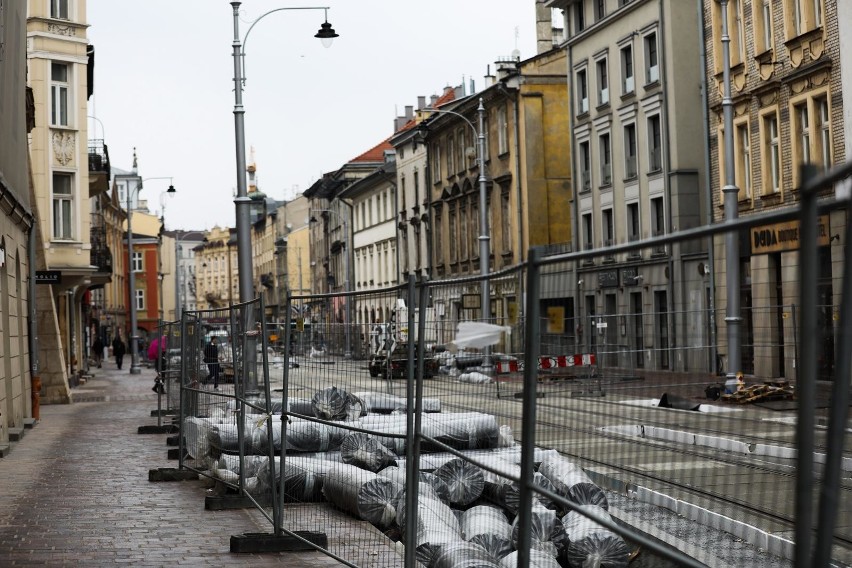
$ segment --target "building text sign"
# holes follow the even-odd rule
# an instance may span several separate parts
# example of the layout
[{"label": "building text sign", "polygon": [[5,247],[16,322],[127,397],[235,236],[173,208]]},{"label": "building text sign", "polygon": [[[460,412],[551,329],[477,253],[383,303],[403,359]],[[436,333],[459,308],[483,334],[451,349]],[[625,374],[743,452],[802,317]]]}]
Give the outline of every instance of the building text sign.
[{"label": "building text sign", "polygon": [[55,284],[60,282],[61,278],[61,271],[55,270],[46,270],[42,271],[36,271],[35,278],[35,284]]},{"label": "building text sign", "polygon": [[[799,220],[751,228],[751,244],[752,254],[760,254],[777,252],[781,251],[798,250],[800,246],[800,227]],[[829,245],[830,241],[829,220],[827,215],[818,216],[817,237],[817,245],[822,246]]]}]

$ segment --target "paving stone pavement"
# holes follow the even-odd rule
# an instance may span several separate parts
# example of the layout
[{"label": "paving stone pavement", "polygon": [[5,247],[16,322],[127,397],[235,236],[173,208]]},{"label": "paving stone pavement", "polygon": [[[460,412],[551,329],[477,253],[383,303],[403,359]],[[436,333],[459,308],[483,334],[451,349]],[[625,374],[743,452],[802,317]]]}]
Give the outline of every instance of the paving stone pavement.
[{"label": "paving stone pavement", "polygon": [[143,368],[141,375],[130,375],[127,366],[120,372],[110,360],[85,384],[71,391],[79,401],[73,404],[42,406],[40,419],[0,462],[0,566],[256,566],[286,566],[296,568],[317,568],[341,565],[337,561],[318,552],[253,554],[230,553],[230,535],[271,531],[271,525],[257,512],[250,510],[205,511],[204,507],[205,489],[198,481],[154,483],[148,481],[148,470],[160,467],[177,467],[177,462],[167,460],[166,435],[137,435],[138,426],[155,424],[156,395],[152,393],[155,371]]}]

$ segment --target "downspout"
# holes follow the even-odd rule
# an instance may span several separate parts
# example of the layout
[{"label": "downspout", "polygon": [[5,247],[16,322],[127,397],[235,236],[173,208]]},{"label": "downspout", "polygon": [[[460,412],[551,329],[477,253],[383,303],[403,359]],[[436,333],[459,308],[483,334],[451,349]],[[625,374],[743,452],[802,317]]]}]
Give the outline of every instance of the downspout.
[{"label": "downspout", "polygon": [[[579,208],[577,177],[574,172],[576,141],[574,126],[573,75],[573,55],[571,43],[567,47],[568,55],[567,59],[568,105],[569,109],[568,118],[570,137],[571,183],[572,190],[573,220],[571,231],[572,235],[572,250],[576,251],[581,250],[581,244],[579,234],[580,217]],[[583,339],[581,335],[583,330],[583,299],[581,295],[579,282],[580,280],[577,261],[573,261],[574,274],[571,286],[575,291],[575,311],[577,315],[575,319],[575,334],[576,352],[583,352]]]},{"label": "downspout", "polygon": [[426,188],[427,210],[428,220],[427,227],[429,231],[429,235],[426,239],[427,275],[427,281],[433,280],[433,269],[434,265],[433,252],[433,237],[436,229],[434,226],[434,219],[432,207],[432,183],[429,145],[425,141],[422,141],[426,155],[424,162],[424,179],[426,183]]},{"label": "downspout", "polygon": [[[666,49],[658,49],[661,69],[660,74],[661,89],[663,96],[662,106],[663,110],[662,116],[665,121],[665,127],[663,131],[665,150],[665,162],[663,167],[667,214],[667,234],[673,233],[674,229],[672,221],[673,217],[671,205],[671,185],[670,176],[671,172],[670,127],[667,82]],[[674,292],[675,268],[673,258],[676,244],[680,260],[680,243],[672,243],[668,261],[667,293],[668,297],[668,326],[669,344],[668,349],[671,354],[678,352],[676,343],[678,335],[674,333],[677,328],[676,313],[674,309]],[[660,41],[665,41],[664,0],[659,0],[659,32]],[[674,367],[674,362],[670,357],[670,367]],[[686,361],[681,361],[682,366]]]},{"label": "downspout", "polygon": [[[519,114],[519,108],[520,88],[516,88],[513,103],[513,113],[515,144],[515,152],[516,190],[518,203],[520,208],[522,196],[522,185],[520,150],[519,135],[520,137]],[[525,271],[518,271],[518,282],[516,300],[518,318],[522,322],[525,315],[524,310],[526,304],[523,300],[526,291],[524,287],[525,280],[524,275]],[[528,259],[524,242],[523,223],[518,223],[519,260],[522,262]],[[526,217],[528,223],[528,214]]]},{"label": "downspout", "polygon": [[32,396],[32,417],[36,420],[40,419],[39,406],[41,383],[39,372],[39,349],[36,301],[36,277],[37,221],[34,217],[28,235],[27,251],[28,257],[28,301],[29,323],[28,346],[30,354],[30,365]]},{"label": "downspout", "polygon": [[[711,169],[709,142],[709,119],[707,85],[706,45],[704,11],[703,0],[697,0],[700,27],[698,35],[699,43],[699,56],[701,72],[700,87],[702,102],[702,116],[704,128],[704,139],[705,193],[706,223],[709,227],[713,222],[713,210],[710,167]],[[715,287],[715,255],[714,240],[712,236],[707,238],[708,255],[709,285],[708,327],[709,335],[710,359],[709,365],[712,372],[718,372],[717,366],[717,333],[715,311],[716,300]]]}]

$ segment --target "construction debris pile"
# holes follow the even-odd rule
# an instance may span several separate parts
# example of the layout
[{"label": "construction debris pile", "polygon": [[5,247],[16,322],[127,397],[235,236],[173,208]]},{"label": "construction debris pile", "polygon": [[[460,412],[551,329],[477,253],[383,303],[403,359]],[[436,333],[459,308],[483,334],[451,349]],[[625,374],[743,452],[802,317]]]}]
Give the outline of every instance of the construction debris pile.
[{"label": "construction debris pile", "polygon": [[[423,404],[434,411],[422,416],[422,434],[459,451],[465,458],[444,452],[442,447],[422,441],[419,467],[416,524],[407,522],[405,457],[407,416],[398,412],[405,409],[405,400],[373,392],[352,393],[334,387],[319,391],[310,399],[288,400],[289,410],[305,417],[291,415],[286,423],[274,416],[271,429],[266,415],[247,416],[243,425],[236,424],[232,412],[216,417],[184,419],[183,428],[187,452],[211,478],[234,484],[240,477],[240,450],[239,439],[243,439],[245,489],[256,498],[269,498],[271,485],[281,487],[282,475],[285,502],[327,502],[356,517],[371,523],[394,540],[401,540],[414,530],[419,562],[430,568],[468,567],[501,568],[517,565],[519,486],[521,451],[508,426],[498,424],[496,417],[482,412],[454,413],[440,412],[440,400]],[[563,507],[538,493],[532,506],[532,566],[541,568],[598,566],[603,567],[627,567],[630,549],[622,538],[573,509],[580,506],[594,512],[598,518],[609,518],[606,494],[574,463],[552,450],[536,450],[534,484],[571,502],[573,507]],[[271,468],[269,462],[270,444],[277,454]],[[309,419],[309,415],[334,423],[326,424]]]}]

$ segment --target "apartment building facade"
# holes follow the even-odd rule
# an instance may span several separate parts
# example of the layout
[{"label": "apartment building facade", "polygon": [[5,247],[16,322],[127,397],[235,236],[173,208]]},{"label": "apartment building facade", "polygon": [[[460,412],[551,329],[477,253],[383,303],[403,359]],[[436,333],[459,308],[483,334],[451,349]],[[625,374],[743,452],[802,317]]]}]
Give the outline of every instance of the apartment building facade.
[{"label": "apartment building facade", "polygon": [[197,306],[199,310],[206,310],[226,308],[231,304],[239,301],[237,264],[236,229],[224,227],[214,226],[211,230],[206,232],[203,242],[194,249],[197,293]]},{"label": "apartment building facade", "polygon": [[[849,16],[848,3],[822,0],[730,0],[725,4],[730,41],[730,69],[733,115],[734,177],[738,192],[738,214],[742,216],[798,206],[801,164],[809,162],[823,169],[847,160],[844,116],[842,67],[844,54],[841,48],[840,15],[844,9]],[[761,226],[740,235],[738,260],[740,271],[739,291],[719,286],[718,298],[723,306],[731,293],[740,295],[742,362],[728,365],[761,378],[796,378],[795,305],[799,303],[798,238],[777,239],[779,232],[797,236],[798,222]],[[820,217],[818,257],[818,327],[825,331],[818,347],[819,379],[830,380],[834,377],[835,347],[846,217],[839,211]],[[703,13],[707,68],[712,197],[715,220],[723,220],[725,173],[725,138],[722,102],[724,64],[722,34],[723,4],[714,0],[705,0]],[[726,341],[724,315],[719,313],[720,351],[724,353]],[[726,250],[721,238],[715,244],[717,263],[725,262]],[[832,197],[835,190],[826,190],[821,197]]]},{"label": "apartment building facade", "polygon": [[[464,97],[457,93],[450,102],[418,110],[420,122],[418,129],[428,152],[426,171],[429,224],[431,277],[438,280],[482,273],[482,262],[487,262],[489,273],[524,262],[530,246],[545,246],[564,252],[571,248],[571,173],[567,113],[568,108],[564,50],[550,50],[522,62],[515,55],[498,62],[497,77],[487,77],[489,85],[479,93]],[[478,298],[478,283],[447,291],[446,297],[434,298],[434,307],[444,330],[454,330],[457,321],[482,318],[483,312],[489,320],[505,325],[518,324],[522,297],[521,280],[514,276],[489,280],[490,306],[465,305],[462,298]],[[480,244],[482,236],[488,236],[488,259],[482,259]],[[484,191],[487,226],[482,228],[481,200]],[[480,152],[484,162],[485,186],[480,178]],[[482,107],[483,143],[480,147],[480,103]],[[448,341],[450,337],[440,337],[439,342]],[[566,292],[560,301],[568,301]]]},{"label": "apartment building facade", "polygon": [[32,105],[28,103],[26,80],[26,13],[22,6],[6,6],[0,9],[0,27],[3,31],[0,41],[0,74],[4,79],[0,84],[0,130],[3,134],[3,142],[0,146],[0,457],[10,450],[10,437],[15,440],[33,420],[32,379],[38,375],[30,348],[33,338],[27,325],[34,299],[31,295],[32,281],[30,274],[35,250],[28,239],[36,227],[27,154],[28,119],[32,118]]},{"label": "apartment building facade", "polygon": [[688,349],[708,345],[711,331],[709,313],[711,288],[707,273],[707,247],[697,242],[673,244],[617,254],[605,252],[610,246],[642,240],[707,223],[709,206],[706,200],[702,135],[703,131],[700,64],[699,21],[693,4],[669,0],[559,0],[546,3],[564,12],[571,95],[571,123],[574,172],[576,236],[579,249],[601,251],[600,255],[582,261],[576,268],[576,327],[578,344],[584,351],[623,348],[620,365],[641,368],[708,371],[712,364],[707,349]]},{"label": "apartment building facade", "polygon": [[[51,300],[38,302],[39,312],[40,360],[44,403],[70,401],[69,378],[72,384],[83,369],[90,339],[84,307],[98,270],[91,262],[89,183],[89,162],[87,132],[87,100],[93,89],[90,73],[94,52],[87,42],[86,0],[28,0],[27,5],[27,79],[33,93],[35,125],[30,134],[30,155],[35,197],[34,207],[38,211],[40,243],[44,250],[44,266],[38,267],[60,272],[59,281],[50,286]],[[55,341],[58,337],[62,352],[59,358]]]}]

